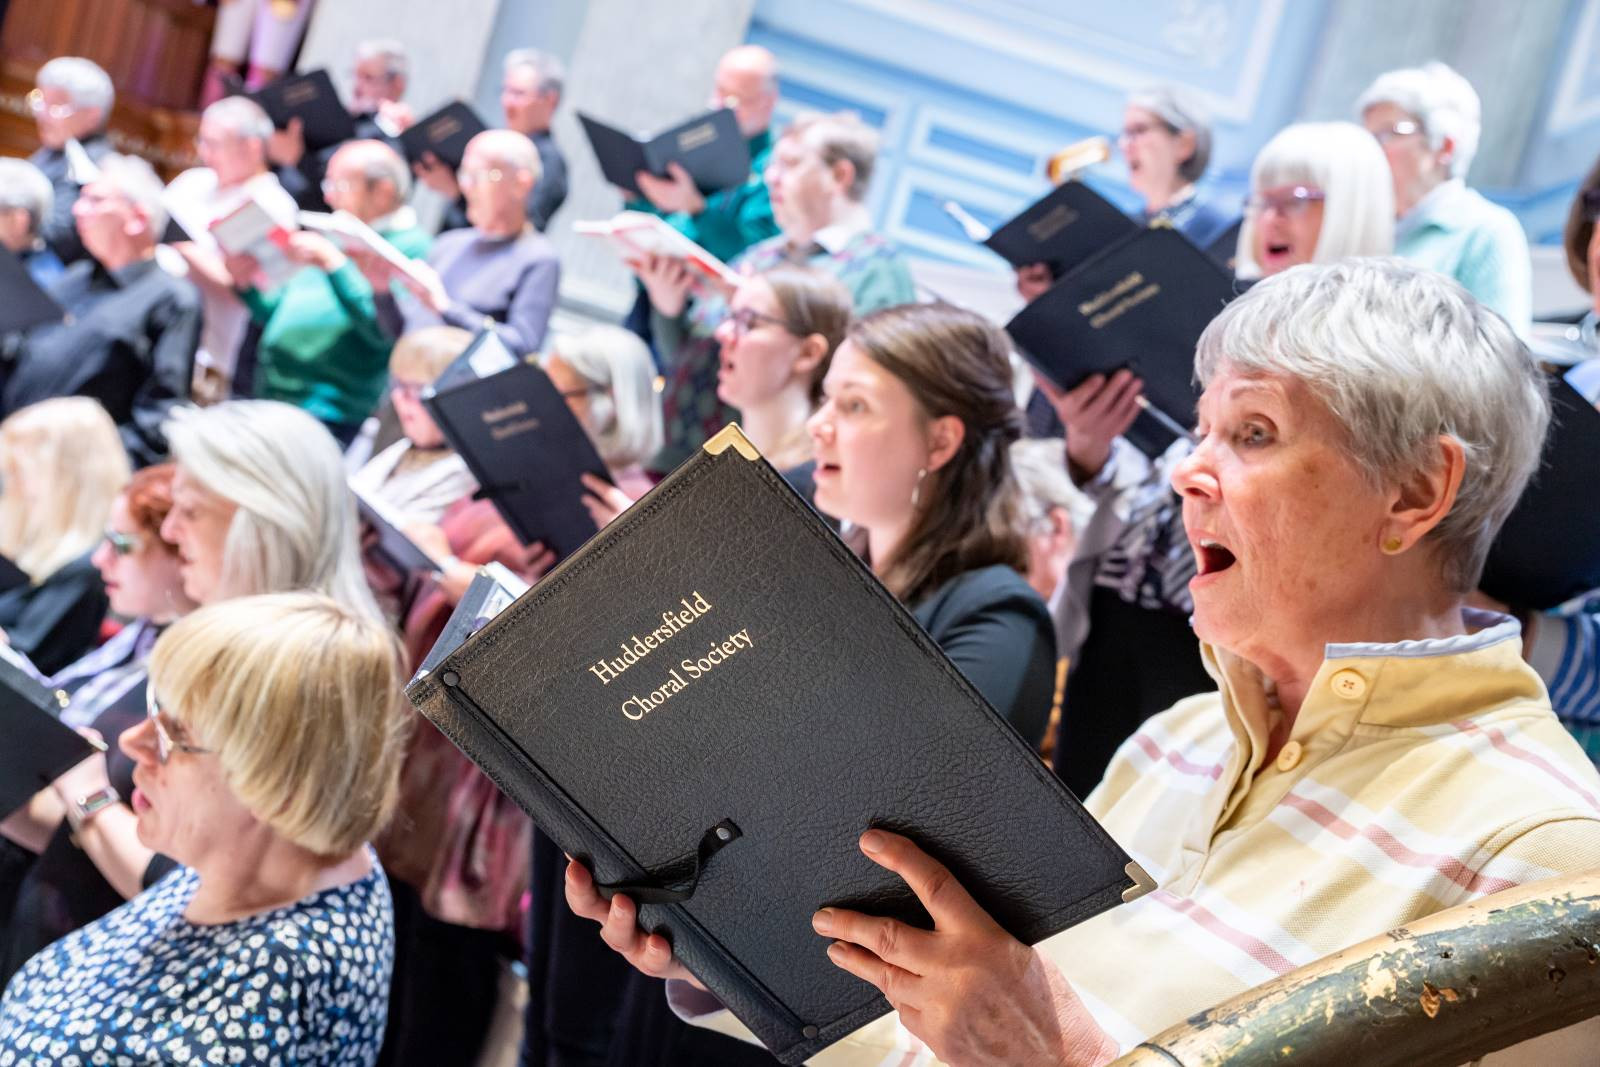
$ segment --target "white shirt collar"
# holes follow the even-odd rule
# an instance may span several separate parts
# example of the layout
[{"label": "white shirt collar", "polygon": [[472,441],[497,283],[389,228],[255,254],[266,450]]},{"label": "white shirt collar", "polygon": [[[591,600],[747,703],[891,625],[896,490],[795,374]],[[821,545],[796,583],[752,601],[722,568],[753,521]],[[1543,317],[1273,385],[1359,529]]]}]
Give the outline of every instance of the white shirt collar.
[{"label": "white shirt collar", "polygon": [[864,205],[857,204],[848,209],[842,217],[816,231],[811,239],[831,255],[837,255],[857,236],[871,228],[871,217]]}]

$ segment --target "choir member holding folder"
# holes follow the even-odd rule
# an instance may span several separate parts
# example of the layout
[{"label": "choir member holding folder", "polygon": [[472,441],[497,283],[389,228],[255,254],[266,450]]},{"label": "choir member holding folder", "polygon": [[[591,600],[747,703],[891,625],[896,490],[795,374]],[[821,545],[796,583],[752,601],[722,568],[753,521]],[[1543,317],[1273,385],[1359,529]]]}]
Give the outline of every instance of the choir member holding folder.
[{"label": "choir member holding folder", "polygon": [[[1028,948],[1003,931],[942,864],[905,837],[873,829],[859,840],[866,857],[902,877],[933,918],[930,930],[836,906],[819,909],[812,925],[833,963],[882,991],[896,1010],[807,1061],[821,1065],[876,1064],[904,1053],[913,1034],[943,1063],[990,1062],[1003,1038],[1005,1063],[1106,1064],[1129,1047],[1273,976],[1494,889],[1600,865],[1600,776],[1556,720],[1539,679],[1523,662],[1515,619],[1465,608],[1497,529],[1537,466],[1549,414],[1544,382],[1510,327],[1447,279],[1389,259],[1300,266],[1265,281],[1225,309],[1199,342],[1200,442],[1173,474],[1200,574],[1193,583],[1194,626],[1220,690],[1176,704],[1122,749],[1086,807],[1163,887]],[[570,865],[566,893],[575,911],[600,923],[605,940],[644,972],[667,977],[675,1010],[723,1031],[743,1031],[674,959],[667,941],[640,928],[626,894],[603,899],[585,867]],[[1564,1038],[1593,1042],[1594,1020]],[[1538,752],[1537,760],[1507,760],[1499,751]],[[1527,1046],[1505,1062],[1531,1062],[1538,1053]],[[829,377],[851,365],[847,343]],[[1271,946],[1271,966],[1257,953],[1239,945]],[[1372,840],[1400,841],[1399,849],[1372,850]]]},{"label": "choir member holding folder", "polygon": [[16,888],[16,901],[0,942],[0,988],[37,950],[111,910],[167,873],[171,866],[127,832],[136,816],[125,801],[131,797],[133,761],[114,745],[119,734],[145,719],[147,662],[156,640],[168,625],[195,607],[183,591],[178,546],[160,537],[160,528],[172,506],[173,466],[166,464],[138,471],[114,504],[104,537],[91,558],[104,581],[113,613],[128,620],[116,636],[43,682],[67,694],[69,701],[61,713],[62,722],[90,729],[112,747],[62,776],[0,827],[0,831],[38,856]]},{"label": "choir member holding folder", "polygon": [[489,325],[513,354],[521,356],[537,351],[542,344],[558,292],[560,265],[553,245],[533,226],[527,214],[527,196],[542,174],[538,153],[526,136],[511,130],[489,130],[474,137],[468,144],[458,176],[466,196],[470,228],[442,233],[434,242],[426,262],[437,277],[420,282],[413,273],[388,272],[410,291],[402,306],[388,293],[377,294],[379,316],[389,334],[396,337],[412,329],[443,323],[475,331]]},{"label": "choir member holding folder", "polygon": [[[1181,437],[1164,453],[1151,459],[1122,437],[1138,416],[1144,384],[1126,370],[1092,375],[1065,393],[1041,377],[1036,379],[1065,425],[1069,472],[1098,506],[1083,533],[1055,612],[1063,653],[1072,659],[1055,767],[1070,787],[1083,794],[1095,784],[1114,751],[1140,722],[1181,697],[1209,687],[1209,679],[1195,653],[1187,620],[1193,608],[1187,584],[1194,573],[1194,559],[1183,537],[1178,502],[1169,485],[1171,471],[1192,450],[1192,441]],[[1392,248],[1392,194],[1382,153],[1370,135],[1350,122],[1292,125],[1272,139],[1257,156],[1252,173],[1252,193],[1240,239],[1238,266],[1246,277],[1275,274],[1295,264],[1385,254]],[[1187,370],[1178,375],[1186,388]]]},{"label": "choir member holding folder", "polygon": [[[864,202],[879,148],[877,134],[851,113],[803,116],[792,123],[778,140],[765,175],[773,209],[782,233],[743,252],[729,266],[742,273],[759,273],[782,263],[810,266],[835,276],[851,291],[857,315],[914,300],[915,287],[905,257],[873,228]],[[651,257],[633,264],[653,305],[652,327],[665,378],[666,445],[651,467],[660,473],[673,468],[734,415],[717,397],[716,327],[724,317],[728,293],[698,282],[682,261]]]}]

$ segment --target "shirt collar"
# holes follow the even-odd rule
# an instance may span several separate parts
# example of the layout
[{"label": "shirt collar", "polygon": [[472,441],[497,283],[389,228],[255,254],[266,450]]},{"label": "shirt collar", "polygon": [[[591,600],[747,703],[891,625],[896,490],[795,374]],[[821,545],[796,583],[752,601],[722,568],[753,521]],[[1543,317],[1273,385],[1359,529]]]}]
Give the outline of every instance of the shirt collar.
[{"label": "shirt collar", "polygon": [[842,218],[816,231],[813,236],[813,242],[830,255],[838,255],[857,236],[871,228],[871,217],[864,205],[857,204],[848,209]]},{"label": "shirt collar", "polygon": [[1426,225],[1447,230],[1454,228],[1450,220],[1458,215],[1450,210],[1451,203],[1467,190],[1462,178],[1449,178],[1431,190],[1408,211],[1396,221],[1396,240],[1401,239]]},{"label": "shirt collar", "polygon": [[153,250],[151,255],[145,258],[125,265],[114,270],[105,270],[106,275],[120,288],[125,288],[133,284],[158,266]]},{"label": "shirt collar", "polygon": [[417,216],[413,208],[408,205],[401,205],[395,211],[375,219],[369,224],[372,229],[380,233],[401,231],[415,229],[419,224]]},{"label": "shirt collar", "polygon": [[[1548,699],[1538,675],[1522,660],[1521,625],[1511,616],[1468,608],[1462,613],[1468,632],[1454,637],[1384,643],[1330,643],[1292,727],[1290,738],[1308,750],[1336,747],[1359,726],[1410,728],[1453,722],[1463,716],[1463,694],[1471,693],[1473,708]],[[1272,706],[1261,671],[1239,657],[1208,645],[1201,645],[1204,662],[1219,685],[1228,722],[1237,743],[1233,775],[1254,771],[1261,766],[1276,717],[1283,714]]]}]

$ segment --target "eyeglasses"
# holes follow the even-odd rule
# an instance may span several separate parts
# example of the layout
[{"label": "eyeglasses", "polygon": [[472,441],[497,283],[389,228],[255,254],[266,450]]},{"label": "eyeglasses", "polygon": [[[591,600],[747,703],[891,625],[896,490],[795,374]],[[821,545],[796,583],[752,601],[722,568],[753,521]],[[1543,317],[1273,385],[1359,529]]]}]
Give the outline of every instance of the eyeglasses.
[{"label": "eyeglasses", "polygon": [[36,88],[27,93],[26,101],[30,111],[36,116],[42,116],[58,120],[67,119],[77,112],[77,108],[69,104],[48,105],[41,90]]},{"label": "eyeglasses", "polygon": [[1164,124],[1136,123],[1125,126],[1119,134],[1119,140],[1126,142],[1135,140],[1158,129],[1171,133],[1175,131]]},{"label": "eyeglasses", "polygon": [[1401,137],[1408,136],[1422,132],[1421,124],[1412,120],[1399,120],[1388,128],[1371,132],[1381,145],[1385,145]]},{"label": "eyeglasses", "polygon": [[325,179],[321,184],[321,190],[325,198],[329,196],[354,190],[365,183],[350,179]]},{"label": "eyeglasses", "polygon": [[569,400],[586,399],[590,396],[598,394],[606,394],[611,391],[608,387],[597,385],[558,390],[560,396]]},{"label": "eyeglasses", "polygon": [[127,557],[139,551],[143,546],[143,539],[137,535],[119,532],[115,530],[107,529],[104,533],[104,539],[110,546],[114,554],[119,557]]},{"label": "eyeglasses", "polygon": [[759,325],[773,325],[793,334],[795,332],[784,319],[763,313],[749,307],[736,310],[731,310],[723,317],[722,324],[727,324],[734,339],[741,339]]},{"label": "eyeglasses", "polygon": [[429,387],[427,383],[411,382],[395,379],[390,382],[390,388],[392,395],[414,401],[419,400],[424,390]]},{"label": "eyeglasses", "polygon": [[1259,215],[1270,209],[1275,210],[1280,214],[1291,217],[1302,215],[1312,203],[1325,200],[1325,192],[1315,187],[1299,185],[1268,190],[1251,197],[1246,204],[1248,211]]},{"label": "eyeglasses", "polygon": [[463,170],[458,173],[458,184],[463,189],[469,189],[481,184],[491,184],[500,182],[511,176],[511,172],[495,168],[483,170]]},{"label": "eyeglasses", "polygon": [[1586,219],[1592,223],[1600,219],[1600,187],[1583,189],[1581,195],[1582,210]]},{"label": "eyeglasses", "polygon": [[160,707],[153,686],[146,683],[146,694],[147,716],[154,728],[156,734],[158,762],[162,765],[166,765],[174,751],[192,755],[213,754],[214,750],[197,746],[174,739],[167,729],[164,719],[164,714]]}]

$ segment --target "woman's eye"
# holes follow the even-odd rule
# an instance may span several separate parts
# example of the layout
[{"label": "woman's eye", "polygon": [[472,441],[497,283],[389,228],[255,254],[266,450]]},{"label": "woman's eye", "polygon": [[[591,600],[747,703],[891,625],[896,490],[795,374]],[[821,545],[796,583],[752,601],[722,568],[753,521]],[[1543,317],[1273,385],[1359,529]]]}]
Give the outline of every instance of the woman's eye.
[{"label": "woman's eye", "polygon": [[1237,439],[1244,445],[1262,445],[1268,443],[1271,438],[1266,428],[1256,424],[1244,424],[1237,433]]}]

